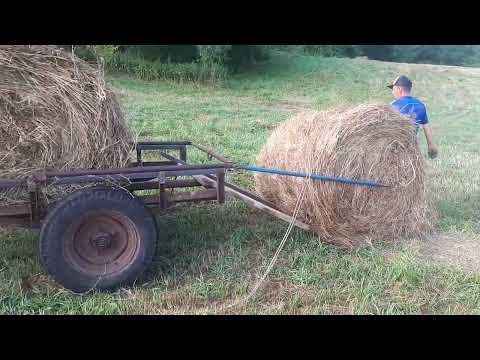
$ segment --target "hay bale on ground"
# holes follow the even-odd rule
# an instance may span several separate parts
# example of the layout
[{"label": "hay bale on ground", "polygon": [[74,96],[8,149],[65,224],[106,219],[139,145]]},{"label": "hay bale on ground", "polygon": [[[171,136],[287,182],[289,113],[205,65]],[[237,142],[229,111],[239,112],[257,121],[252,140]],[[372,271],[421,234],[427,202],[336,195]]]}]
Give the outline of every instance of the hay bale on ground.
[{"label": "hay bale on ground", "polygon": [[128,162],[133,146],[133,138],[125,123],[123,114],[113,92],[106,86],[102,70],[94,67],[64,50],[51,46],[9,46],[1,45],[0,53],[0,178],[18,178],[30,175],[33,171],[48,168],[63,170],[78,168],[99,168],[123,166]]},{"label": "hay bale on ground", "polygon": [[257,193],[291,214],[300,195],[303,183],[307,182],[305,196],[298,218],[312,226],[322,240],[340,245],[351,246],[367,243],[377,239],[390,240],[413,236],[421,236],[431,229],[432,214],[426,185],[425,162],[416,141],[412,121],[388,105],[369,104],[356,107],[352,109],[323,112],[304,112],[281,125],[273,133],[259,155],[257,162],[259,166],[311,173],[373,180],[392,186],[388,188],[373,188],[274,175],[260,174],[255,175]]}]

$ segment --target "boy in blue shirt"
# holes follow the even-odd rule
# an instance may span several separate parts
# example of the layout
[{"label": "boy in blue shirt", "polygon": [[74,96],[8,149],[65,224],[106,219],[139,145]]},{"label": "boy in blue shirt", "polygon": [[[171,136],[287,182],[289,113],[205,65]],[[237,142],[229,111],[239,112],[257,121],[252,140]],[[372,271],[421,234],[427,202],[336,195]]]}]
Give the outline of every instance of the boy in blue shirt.
[{"label": "boy in blue shirt", "polygon": [[439,152],[433,142],[431,129],[429,125],[429,121],[427,111],[425,105],[419,100],[411,96],[412,82],[405,76],[399,76],[388,88],[392,89],[392,92],[395,99],[391,104],[393,106],[398,109],[401,113],[409,117],[414,121],[417,138],[418,136],[419,128],[422,127],[424,131],[428,148],[428,154],[431,159],[435,158]]}]

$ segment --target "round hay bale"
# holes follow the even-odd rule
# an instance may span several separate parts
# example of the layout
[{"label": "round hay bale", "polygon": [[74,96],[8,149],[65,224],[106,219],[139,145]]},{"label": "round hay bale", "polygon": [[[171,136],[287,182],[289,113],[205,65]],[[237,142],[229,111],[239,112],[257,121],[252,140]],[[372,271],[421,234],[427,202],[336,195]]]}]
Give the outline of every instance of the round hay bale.
[{"label": "round hay bale", "polygon": [[309,224],[322,240],[340,245],[351,246],[369,243],[373,240],[391,240],[413,236],[421,236],[431,229],[432,214],[426,184],[425,162],[415,139],[413,122],[388,105],[368,104],[345,110],[335,110],[323,112],[304,112],[279,126],[273,133],[256,161],[259,166],[324,175],[374,180],[392,187],[386,188],[374,188],[275,175],[255,174],[256,192],[286,212],[291,214],[300,195],[303,184],[307,182],[305,196],[298,218]]},{"label": "round hay bale", "polygon": [[120,167],[125,165],[133,148],[133,136],[126,126],[123,114],[114,94],[106,85],[101,67],[96,68],[66,51],[53,46],[9,46],[1,45],[0,53],[0,178],[19,178],[27,176],[37,170],[48,168],[60,170]]}]

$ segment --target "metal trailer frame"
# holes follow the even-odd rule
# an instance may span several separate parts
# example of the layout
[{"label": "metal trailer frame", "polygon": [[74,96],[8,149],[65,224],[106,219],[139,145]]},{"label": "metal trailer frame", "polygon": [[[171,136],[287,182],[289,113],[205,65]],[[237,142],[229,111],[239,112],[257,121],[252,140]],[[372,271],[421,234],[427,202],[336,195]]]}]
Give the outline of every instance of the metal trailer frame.
[{"label": "metal trailer frame", "polygon": [[[274,205],[254,194],[226,181],[226,172],[241,169],[351,184],[381,187],[389,186],[370,181],[297,173],[236,164],[208,148],[191,142],[156,142],[140,142],[136,144],[136,161],[123,168],[93,169],[79,169],[68,171],[43,170],[34,173],[24,179],[0,179],[0,190],[19,189],[28,193],[28,201],[11,205],[0,204],[0,225],[11,225],[30,228],[41,228],[39,243],[39,255],[43,266],[54,279],[65,287],[76,292],[85,292],[95,288],[102,290],[110,290],[120,286],[133,284],[149,265],[153,258],[159,234],[158,226],[151,212],[164,213],[179,203],[190,202],[195,203],[208,201],[224,204],[227,198],[234,198],[304,230],[310,230],[310,226],[283,212]],[[49,204],[43,191],[48,187],[83,184],[88,186]],[[196,148],[208,156],[209,163],[198,165],[188,164],[188,147]],[[144,160],[144,151],[153,151],[156,156],[153,161]],[[172,150],[179,153],[177,157],[166,152]],[[195,191],[174,191],[193,187]],[[153,194],[136,194],[148,190]]]},{"label": "metal trailer frame", "polygon": [[[86,293],[93,289],[109,291],[121,286],[134,284],[152,262],[159,234],[158,225],[152,215],[154,211],[164,212],[178,203],[209,201],[224,204],[227,197],[233,197],[285,221],[290,222],[307,231],[309,226],[287,215],[271,204],[246,190],[225,181],[226,172],[237,168],[234,163],[205,147],[188,142],[141,142],[136,145],[137,160],[126,167],[97,170],[80,169],[65,172],[46,170],[36,172],[25,179],[17,180],[0,179],[0,191],[7,189],[20,189],[29,193],[29,201],[14,205],[0,205],[0,224],[41,229],[39,243],[39,257],[44,268],[58,283],[75,292]],[[52,203],[47,203],[44,191],[48,186],[76,185],[86,184],[87,186]],[[204,165],[192,165],[187,162],[187,147],[193,147],[207,154],[209,160],[215,159],[216,163],[211,162]],[[145,161],[143,155],[145,151],[153,151],[161,158],[153,161]],[[167,154],[169,150],[179,151],[178,157]],[[134,193],[146,190],[154,191],[148,195]],[[195,191],[174,191],[183,188],[195,188]]]},{"label": "metal trailer frame", "polygon": [[[225,181],[225,172],[235,170],[235,164],[221,155],[204,146],[187,141],[167,142],[155,142],[139,142],[136,146],[137,159],[127,167],[98,170],[75,170],[62,172],[45,170],[37,172],[26,179],[18,180],[0,179],[0,190],[18,188],[26,190],[29,195],[29,201],[24,203],[12,205],[0,205],[0,225],[13,225],[21,227],[38,228],[56,203],[46,204],[43,200],[43,190],[48,186],[88,184],[113,184],[121,187],[131,192],[146,190],[157,190],[155,195],[137,195],[151,211],[164,211],[177,203],[188,202],[215,201],[220,204],[224,203],[227,198],[236,198],[246,203],[250,206],[261,210],[287,222],[293,221],[292,217],[284,213],[267,201],[246,190]],[[193,147],[205,153],[210,161],[214,158],[218,162],[202,165],[191,165],[187,163],[187,147]],[[155,151],[162,159],[153,161],[145,161],[143,155],[145,151]],[[203,187],[203,190],[188,192],[183,191],[175,193],[174,189]],[[308,225],[295,219],[294,224],[298,227],[306,230],[310,229]],[[180,156],[176,157],[167,154],[166,150],[177,150]],[[187,177],[178,181],[176,177]]]}]

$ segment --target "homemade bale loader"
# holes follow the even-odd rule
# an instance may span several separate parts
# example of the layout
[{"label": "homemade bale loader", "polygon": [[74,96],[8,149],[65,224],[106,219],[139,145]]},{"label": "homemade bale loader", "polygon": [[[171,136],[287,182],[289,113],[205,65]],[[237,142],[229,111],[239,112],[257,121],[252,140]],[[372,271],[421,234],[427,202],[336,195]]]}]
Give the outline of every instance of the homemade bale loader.
[{"label": "homemade bale loader", "polygon": [[[23,180],[0,180],[0,190],[23,189],[29,193],[29,200],[21,204],[0,206],[0,225],[40,228],[39,247],[39,258],[46,271],[61,285],[75,292],[81,293],[94,289],[106,291],[133,284],[144,272],[150,264],[155,253],[157,240],[162,231],[157,226],[154,215],[182,202],[212,201],[222,205],[228,198],[235,198],[305,230],[311,229],[308,225],[279,210],[276,206],[248,191],[225,181],[226,172],[238,168],[253,171],[268,172],[283,175],[308,177],[304,174],[239,165],[204,147],[190,142],[139,142],[136,146],[137,160],[126,167],[97,170],[79,170],[62,172],[45,170],[37,172]],[[57,201],[47,204],[42,193],[46,186],[82,185],[81,189],[75,191]],[[192,165],[187,162],[187,148],[195,148],[208,155],[209,163],[204,165]],[[371,186],[383,186],[366,180],[357,180],[309,175],[312,179],[343,182]],[[144,161],[143,151],[153,151],[155,160]],[[136,192],[150,189],[155,194],[145,195]],[[200,188],[195,191],[174,191],[182,188]],[[178,157],[173,156],[166,151],[178,151]]]},{"label": "homemade bale loader", "polygon": [[[154,255],[159,232],[153,213],[165,210],[180,202],[213,201],[223,205],[227,194],[289,222],[290,217],[262,199],[247,191],[225,182],[226,171],[234,167],[233,163],[201,146],[186,142],[141,142],[136,145],[137,161],[124,168],[100,170],[80,170],[64,172],[52,171],[40,171],[25,180],[0,180],[0,190],[22,188],[29,193],[29,201],[22,204],[0,206],[0,225],[13,225],[40,228],[39,257],[46,271],[63,286],[76,292],[84,292],[90,289],[108,290],[132,284],[148,267]],[[43,200],[42,191],[48,186],[75,185],[88,185],[51,204],[46,204]],[[207,153],[209,159],[214,158],[220,162],[203,165],[188,165],[187,160],[188,147],[194,147]],[[144,161],[142,155],[145,150],[154,151],[157,161]],[[139,190],[156,190],[154,195],[135,195]],[[168,191],[183,188],[204,188],[194,192],[180,191]],[[167,154],[166,150],[178,150],[178,158]],[[297,221],[296,225],[308,230],[308,225]]]}]

